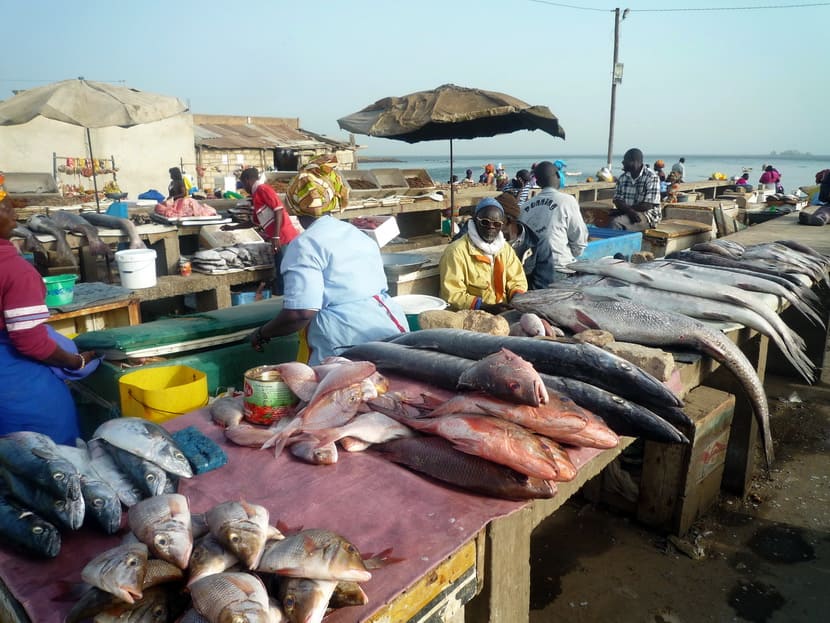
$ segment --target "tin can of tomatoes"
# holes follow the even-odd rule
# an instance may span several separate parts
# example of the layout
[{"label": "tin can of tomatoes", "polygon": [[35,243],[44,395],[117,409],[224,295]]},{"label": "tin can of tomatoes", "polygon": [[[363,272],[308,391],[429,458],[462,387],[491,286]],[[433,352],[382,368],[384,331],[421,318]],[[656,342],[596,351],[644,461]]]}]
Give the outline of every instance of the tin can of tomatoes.
[{"label": "tin can of tomatoes", "polygon": [[269,425],[293,412],[293,407],[298,403],[298,398],[283,381],[277,366],[259,366],[246,371],[244,376],[243,417],[251,423]]}]

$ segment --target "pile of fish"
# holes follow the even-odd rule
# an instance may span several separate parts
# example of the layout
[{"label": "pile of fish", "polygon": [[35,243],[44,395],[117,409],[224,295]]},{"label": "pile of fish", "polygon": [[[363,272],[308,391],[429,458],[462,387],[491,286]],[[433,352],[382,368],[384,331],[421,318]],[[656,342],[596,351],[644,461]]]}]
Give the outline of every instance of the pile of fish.
[{"label": "pile of fish", "polygon": [[533,291],[514,297],[513,304],[518,311],[535,313],[556,325],[574,332],[590,329],[607,330],[620,340],[652,346],[687,348],[709,354],[733,372],[745,388],[760,428],[767,464],[771,464],[774,458],[769,422],[769,412],[763,386],[753,367],[737,346],[721,332],[701,321],[737,322],[768,336],[807,381],[814,380],[815,367],[806,354],[804,340],[789,328],[770,306],[768,294],[772,294],[790,303],[812,323],[823,327],[817,295],[809,289],[812,284],[821,280],[828,281],[829,259],[798,243],[782,242],[745,247],[733,241],[722,239],[694,246],[692,251],[677,252],[666,259],[635,265],[615,259],[575,263],[572,268],[581,275],[546,290]]},{"label": "pile of fish", "polygon": [[190,478],[193,474],[190,464],[167,431],[156,424],[140,418],[118,418],[102,423],[87,444],[79,440],[77,447],[56,444],[46,435],[34,432],[16,432],[0,437],[0,513],[5,519],[0,526],[0,540],[27,553],[44,557],[56,557],[60,551],[62,530],[78,530],[87,518],[107,534],[115,534],[122,524],[122,505],[132,507],[144,498],[176,491],[178,478]]},{"label": "pile of fish", "polygon": [[309,529],[286,535],[272,524],[268,508],[243,501],[222,502],[202,514],[191,513],[187,498],[179,494],[167,494],[140,501],[128,511],[129,531],[120,545],[105,551],[91,559],[81,571],[82,584],[72,592],[82,594],[65,618],[65,623],[77,623],[93,617],[97,623],[120,621],[182,621],[216,623],[255,621],[261,623],[301,622],[319,623],[329,608],[365,605],[369,599],[358,583],[372,579],[371,571],[398,560],[389,557],[390,549],[364,560],[357,548],[345,538],[329,530]]},{"label": "pile of fish", "polygon": [[230,269],[242,269],[256,266],[269,265],[273,263],[273,253],[270,243],[240,243],[236,245],[199,250],[192,256],[192,267],[200,272],[209,273],[224,271]]}]

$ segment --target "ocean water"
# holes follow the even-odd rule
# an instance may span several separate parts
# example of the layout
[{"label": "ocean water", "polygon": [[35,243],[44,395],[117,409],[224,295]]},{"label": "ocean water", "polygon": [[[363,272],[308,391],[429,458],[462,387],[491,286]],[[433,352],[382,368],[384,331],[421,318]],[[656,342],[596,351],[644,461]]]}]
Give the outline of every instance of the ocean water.
[{"label": "ocean water", "polygon": [[[815,184],[815,172],[830,167],[830,156],[795,156],[731,155],[685,155],[686,181],[697,181],[709,179],[714,172],[722,172],[729,178],[741,175],[745,169],[749,169],[750,182],[757,185],[764,164],[770,164],[776,167],[782,176],[782,183],[786,192],[793,192],[800,187]],[[475,181],[483,171],[485,164],[492,163],[495,167],[501,162],[511,179],[519,169],[529,169],[534,162],[561,159],[567,163],[566,172],[581,174],[566,176],[566,184],[584,181],[588,177],[596,178],[596,172],[606,164],[606,155],[584,156],[556,155],[523,155],[517,156],[481,155],[454,155],[453,171],[460,179],[464,179],[466,169],[472,169]],[[426,169],[435,182],[443,183],[450,179],[449,153],[432,156],[388,156],[389,162],[361,162],[358,166],[362,169],[382,168]],[[658,159],[664,159],[667,173],[680,156],[669,154],[646,155],[646,162],[652,165]],[[615,177],[622,173],[622,155],[615,156],[612,169]],[[360,154],[365,157],[382,158],[368,154]]]}]

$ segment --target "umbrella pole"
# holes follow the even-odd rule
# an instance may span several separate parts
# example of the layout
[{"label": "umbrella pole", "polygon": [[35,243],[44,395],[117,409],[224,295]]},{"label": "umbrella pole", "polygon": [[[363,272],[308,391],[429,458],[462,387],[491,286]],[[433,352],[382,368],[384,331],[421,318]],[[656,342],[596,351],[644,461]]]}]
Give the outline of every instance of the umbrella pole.
[{"label": "umbrella pole", "polygon": [[91,136],[90,129],[86,128],[89,149],[90,159],[92,162],[93,182],[95,194],[96,206],[96,212],[100,212],[100,202],[98,194],[97,179],[95,168],[95,163],[94,159],[92,146],[91,141]]},{"label": "umbrella pole", "polygon": [[450,238],[453,234],[453,226],[456,221],[457,214],[455,208],[455,186],[453,183],[453,146],[452,139],[449,139],[450,167],[450,175],[449,179],[450,185],[450,198],[451,202],[450,209]]}]

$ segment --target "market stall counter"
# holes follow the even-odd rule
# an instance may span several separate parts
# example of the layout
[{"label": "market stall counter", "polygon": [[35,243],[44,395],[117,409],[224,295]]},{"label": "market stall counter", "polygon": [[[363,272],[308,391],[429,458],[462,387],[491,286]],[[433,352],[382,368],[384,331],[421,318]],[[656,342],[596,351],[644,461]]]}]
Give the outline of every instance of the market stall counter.
[{"label": "market stall counter", "polygon": [[[372,571],[372,579],[363,585],[369,605],[336,610],[325,619],[332,623],[351,621],[427,621],[439,611],[444,620],[459,620],[466,601],[473,597],[475,581],[489,587],[490,599],[476,606],[477,620],[513,621],[526,619],[529,605],[529,530],[514,528],[514,522],[498,523],[521,510],[518,521],[523,525],[527,516],[551,513],[618,454],[631,439],[627,438],[614,450],[574,449],[567,451],[579,472],[574,482],[561,483],[555,498],[528,503],[477,496],[433,482],[368,452],[343,454],[335,465],[317,466],[302,463],[284,453],[276,460],[271,452],[235,446],[226,441],[223,430],[212,423],[207,409],[201,409],[164,423],[171,432],[194,426],[222,447],[229,460],[224,466],[180,482],[178,491],[187,497],[192,512],[202,512],[223,501],[241,499],[267,507],[273,524],[329,529],[347,537],[362,553],[392,549],[391,556],[402,560]],[[82,567],[94,556],[120,543],[122,534],[107,536],[86,526],[78,532],[65,534],[59,557],[48,561],[31,559],[0,549],[0,573],[6,593],[5,604],[0,606],[0,618],[10,623],[59,623],[74,603],[60,600],[66,584],[78,583]],[[506,579],[492,569],[503,568],[505,556],[515,559],[510,564],[527,571]],[[510,609],[520,603],[524,612],[502,611],[492,597],[507,594]],[[393,377],[390,388],[405,391],[420,387]],[[491,528],[485,545],[482,531],[489,523]]]}]

